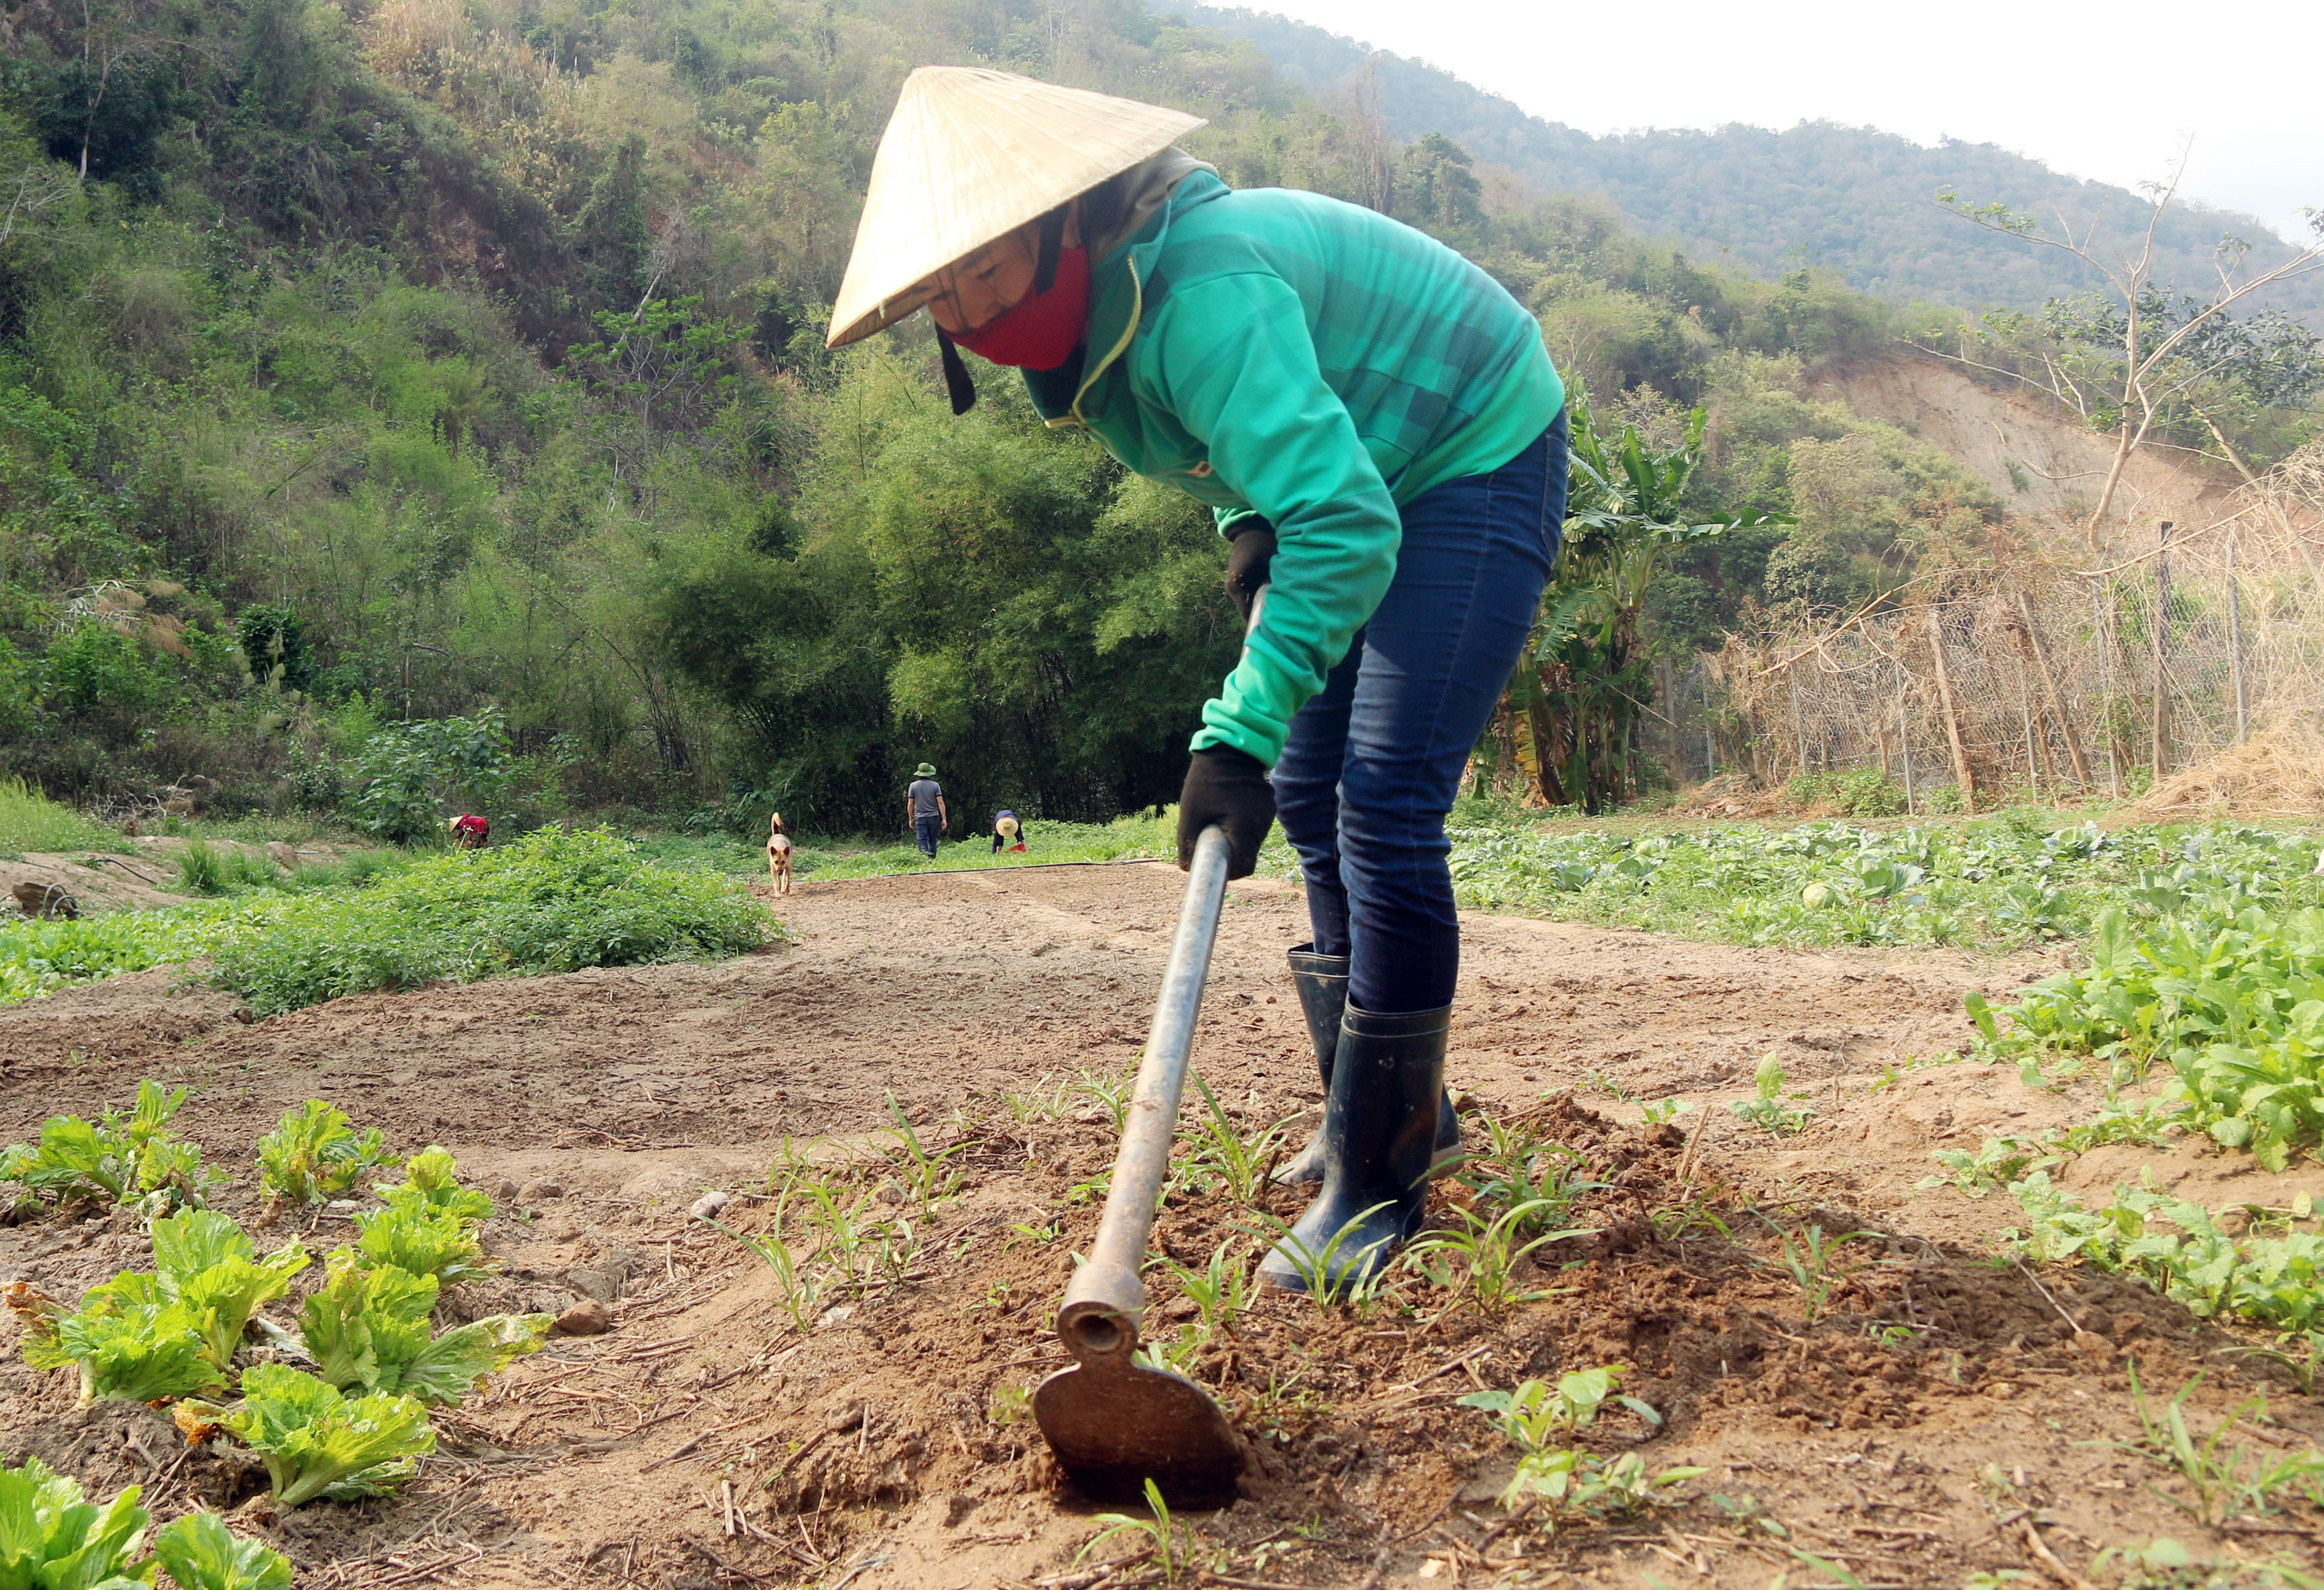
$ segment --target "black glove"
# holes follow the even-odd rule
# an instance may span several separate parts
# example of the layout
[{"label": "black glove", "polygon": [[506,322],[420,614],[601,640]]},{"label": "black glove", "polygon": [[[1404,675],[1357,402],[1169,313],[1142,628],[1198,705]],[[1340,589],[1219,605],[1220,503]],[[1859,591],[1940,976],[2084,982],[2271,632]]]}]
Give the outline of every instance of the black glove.
[{"label": "black glove", "polygon": [[1216,824],[1225,831],[1231,849],[1228,874],[1231,879],[1248,876],[1254,871],[1259,852],[1274,821],[1277,807],[1263,765],[1254,757],[1231,747],[1213,746],[1194,751],[1182,790],[1177,837],[1179,866],[1189,870],[1196,841],[1204,828]]},{"label": "black glove", "polygon": [[1247,630],[1250,624],[1253,604],[1259,590],[1268,583],[1270,563],[1277,545],[1272,525],[1263,519],[1248,518],[1239,522],[1239,528],[1231,543],[1230,561],[1225,575],[1225,587],[1238,608]]}]

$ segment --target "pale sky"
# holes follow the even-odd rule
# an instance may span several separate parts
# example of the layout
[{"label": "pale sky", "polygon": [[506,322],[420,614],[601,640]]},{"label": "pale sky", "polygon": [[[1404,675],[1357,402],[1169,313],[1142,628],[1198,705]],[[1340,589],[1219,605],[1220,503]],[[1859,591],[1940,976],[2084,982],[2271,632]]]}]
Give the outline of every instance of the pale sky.
[{"label": "pale sky", "polygon": [[2182,139],[2194,138],[2183,193],[2210,204],[2258,216],[2288,239],[2302,227],[2301,206],[2324,207],[2324,103],[2311,81],[2324,53],[2324,0],[2253,0],[2224,6],[2052,0],[1955,0],[1913,5],[1847,0],[1662,0],[1649,6],[1513,0],[1209,0],[1281,14],[1440,67],[1538,116],[1595,134],[1649,127],[1711,127],[1736,121],[1782,129],[1812,119],[1879,127],[1928,144],[1945,135],[2000,145],[2072,174],[2130,187],[2164,173]]}]

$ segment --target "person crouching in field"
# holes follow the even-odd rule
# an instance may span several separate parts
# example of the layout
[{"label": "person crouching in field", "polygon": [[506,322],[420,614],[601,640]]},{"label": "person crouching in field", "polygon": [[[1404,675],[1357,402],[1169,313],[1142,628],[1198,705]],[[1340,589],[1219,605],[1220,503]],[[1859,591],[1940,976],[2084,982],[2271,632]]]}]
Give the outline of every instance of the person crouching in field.
[{"label": "person crouching in field", "polygon": [[477,850],[487,846],[489,833],[488,818],[477,814],[465,813],[449,820],[448,826],[456,848],[462,850]]},{"label": "person crouching in field", "polygon": [[954,411],[965,412],[976,395],[961,348],[1020,371],[1031,406],[1050,427],[1092,434],[1129,470],[1177,487],[1215,511],[1230,589],[1248,626],[1240,661],[1200,714],[1178,810],[1180,865],[1208,826],[1227,835],[1230,877],[1248,876],[1277,815],[1302,866],[1314,938],[1289,954],[1328,1096],[1318,1138],[1283,1177],[1321,1183],[1316,1199],[1259,1268],[1266,1283],[1302,1290],[1319,1262],[1334,1284],[1375,1272],[1420,1224],[1427,1177],[1460,1142],[1443,1079],[1461,945],[1444,826],[1463,768],[1521,654],[1562,541],[1568,464],[1563,388],[1533,315],[1490,276],[1440,242],[1374,211],[1310,192],[1229,187],[1215,168],[1173,146],[1201,117],[981,68],[927,67],[908,77],[882,136],[826,340],[835,349],[927,310]]},{"label": "person crouching in field", "polygon": [[770,816],[770,827],[766,847],[770,875],[770,884],[778,894],[790,893],[793,846],[787,825],[778,810]]},{"label": "person crouching in field", "polygon": [[933,765],[923,762],[916,770],[914,781],[909,785],[907,796],[908,819],[924,859],[936,859],[939,837],[949,828],[948,809]]},{"label": "person crouching in field", "polygon": [[1004,809],[996,815],[993,827],[992,853],[997,855],[1005,850],[1022,854],[1027,848],[1019,818],[1013,811]]}]

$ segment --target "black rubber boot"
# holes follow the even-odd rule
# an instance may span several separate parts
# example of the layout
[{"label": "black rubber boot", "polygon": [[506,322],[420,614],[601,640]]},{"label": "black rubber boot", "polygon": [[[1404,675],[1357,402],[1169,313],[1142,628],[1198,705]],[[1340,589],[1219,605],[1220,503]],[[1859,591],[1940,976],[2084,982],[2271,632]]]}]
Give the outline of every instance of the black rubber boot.
[{"label": "black rubber boot", "polygon": [[[1310,1032],[1325,1092],[1329,1095],[1348,988],[1350,957],[1319,954],[1311,944],[1293,948],[1286,957]],[[1322,1135],[1320,1131],[1299,1153],[1277,1169],[1270,1180],[1278,1185],[1311,1185],[1323,1180]],[[1441,1100],[1431,1175],[1443,1175],[1451,1169],[1461,1148],[1457,1116],[1447,1095]]]},{"label": "black rubber boot", "polygon": [[[1309,1290],[1301,1264],[1323,1266],[1334,1282],[1372,1274],[1419,1225],[1443,1100],[1443,1072],[1451,1008],[1389,1016],[1347,1006],[1321,1132],[1324,1175],[1316,1199],[1259,1266],[1261,1281],[1287,1290]],[[1293,1245],[1306,1257],[1295,1263]]]}]

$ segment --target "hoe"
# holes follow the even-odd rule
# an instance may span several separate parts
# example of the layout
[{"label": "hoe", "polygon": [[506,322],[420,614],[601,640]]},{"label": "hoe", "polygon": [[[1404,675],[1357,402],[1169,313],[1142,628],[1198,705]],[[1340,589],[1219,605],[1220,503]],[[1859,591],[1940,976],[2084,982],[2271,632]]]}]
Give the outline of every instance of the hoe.
[{"label": "hoe", "polygon": [[1199,1509],[1231,1503],[1243,1462],[1241,1447],[1215,1401],[1186,1378],[1135,1363],[1145,1298],[1139,1272],[1158,1201],[1175,1131],[1195,1022],[1221,915],[1229,857],[1227,836],[1213,826],[1197,840],[1177,928],[1125,1124],[1098,1234],[1089,1258],[1066,1288],[1056,1316],[1057,1333],[1078,1364],[1048,1376],[1035,1391],[1034,1409],[1041,1432],[1082,1493],[1101,1502],[1136,1501],[1149,1478],[1172,1505]]}]

